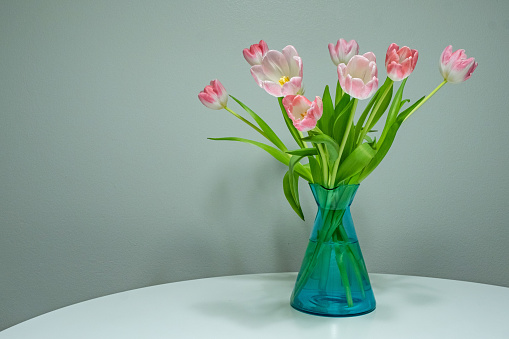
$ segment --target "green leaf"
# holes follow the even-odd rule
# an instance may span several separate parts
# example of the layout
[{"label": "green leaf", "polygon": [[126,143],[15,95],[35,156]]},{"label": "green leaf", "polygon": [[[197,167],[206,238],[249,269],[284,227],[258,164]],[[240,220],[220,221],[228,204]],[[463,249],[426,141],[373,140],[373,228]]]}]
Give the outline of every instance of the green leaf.
[{"label": "green leaf", "polygon": [[284,194],[287,200],[292,208],[301,219],[304,220],[304,216],[299,201],[295,199],[295,193],[297,193],[296,194],[298,198],[298,191],[296,192],[293,192],[291,187],[293,186],[292,182],[295,180],[293,175],[290,175],[289,171],[287,171],[283,179],[283,186]]},{"label": "green leaf", "polygon": [[[291,156],[280,150],[268,145],[255,141],[247,139],[235,137],[224,137],[222,138],[207,138],[210,140],[217,140],[236,141],[254,145],[266,151],[276,159],[284,164],[288,166],[289,165]],[[310,171],[300,164],[295,165],[295,172],[308,181],[312,181],[312,179]]]},{"label": "green leaf", "polygon": [[260,117],[253,111],[238,99],[231,95],[229,96],[238,103],[244,110],[250,114],[272,143],[282,151],[286,151],[287,147],[284,144],[276,134],[264,120]]},{"label": "green leaf", "polygon": [[335,114],[336,116],[341,113],[340,112],[344,110],[347,105],[351,102],[351,97],[347,94],[345,93],[342,97],[338,104],[336,105],[335,110]]},{"label": "green leaf", "polygon": [[[301,163],[299,162],[306,156],[300,156],[292,155],[289,162],[289,173],[293,176],[295,175],[294,170],[295,166]],[[292,186],[292,192],[294,192],[293,182],[291,182]],[[294,198],[296,198],[297,202],[298,200],[298,196]]]},{"label": "green leaf", "polygon": [[387,116],[386,125],[389,129],[392,124],[393,124],[396,118],[400,108],[402,104],[401,101],[405,85],[408,78],[405,78],[402,82],[393,100]]},{"label": "green leaf", "polygon": [[286,153],[291,155],[306,156],[313,156],[318,154],[318,152],[316,148],[305,148],[303,149],[299,149],[290,151],[286,151]]},{"label": "green leaf", "polygon": [[345,93],[343,91],[340,85],[339,81],[338,79],[336,87],[335,102],[335,106],[337,106],[340,101]]},{"label": "green leaf", "polygon": [[313,183],[322,184],[324,184],[323,172],[318,162],[315,158],[310,156],[308,159],[309,163],[310,170],[313,178]]},{"label": "green leaf", "polygon": [[326,147],[329,154],[329,160],[330,162],[334,162],[337,158],[339,153],[339,149],[340,147],[336,141],[334,139],[327,135],[322,133],[320,134],[314,134],[317,132],[313,132],[313,136],[311,135],[302,139],[303,141],[307,141],[315,143],[320,143],[325,144]]},{"label": "green leaf", "polygon": [[377,91],[373,97],[370,100],[368,104],[359,118],[355,127],[355,140],[357,140],[359,136],[363,126],[366,118],[368,114],[372,108],[376,100],[376,99],[379,95],[379,91]]},{"label": "green leaf", "polygon": [[388,152],[392,144],[401,125],[406,118],[412,110],[414,108],[424,99],[424,96],[404,111],[398,115],[396,120],[391,126],[386,134],[385,138],[380,140],[382,143],[378,149],[376,154],[368,165],[364,169],[361,173],[357,181],[360,182],[366,178],[381,162],[384,158]]},{"label": "green leaf", "polygon": [[350,127],[350,132],[348,136],[347,140],[345,144],[345,147],[341,156],[340,162],[341,160],[341,162],[345,160],[350,154],[355,146],[355,140],[356,140],[354,132],[354,126],[353,123],[351,129]]},{"label": "green leaf", "polygon": [[403,122],[416,106],[423,100],[424,100],[425,96],[422,97],[412,105],[399,114],[397,120],[401,120]]},{"label": "green leaf", "polygon": [[[371,114],[375,114],[374,115],[373,119],[370,124],[370,126],[367,126],[368,130],[371,130],[375,125],[387,109],[391,101],[393,90],[393,81],[387,78],[385,82],[379,90],[380,96],[384,96],[376,100],[382,100],[376,111]],[[375,107],[376,109],[376,104]]]},{"label": "green leaf", "polygon": [[304,143],[301,139],[301,135],[298,130],[294,127],[292,120],[289,118],[285,108],[282,102],[283,97],[278,97],[278,100],[283,116],[285,122],[289,131],[294,139],[301,148],[306,148],[305,144]]},{"label": "green leaf", "polygon": [[340,182],[349,178],[362,171],[365,166],[369,164],[377,152],[367,143],[362,143],[359,147],[355,148],[352,152],[339,167],[336,178],[336,182]]},{"label": "green leaf", "polygon": [[321,129],[325,134],[330,135],[331,133],[331,120],[333,119],[334,113],[334,108],[329,89],[329,88],[328,84],[325,88],[322,99],[323,105],[323,112],[322,116],[319,121],[322,120],[321,127],[322,125]]},{"label": "green leaf", "polygon": [[338,113],[336,119],[335,119],[332,131],[333,131],[332,136],[337,140],[342,140],[344,134],[347,129],[347,126],[349,118],[351,113],[351,109],[354,102],[354,100],[351,100],[342,111]]}]

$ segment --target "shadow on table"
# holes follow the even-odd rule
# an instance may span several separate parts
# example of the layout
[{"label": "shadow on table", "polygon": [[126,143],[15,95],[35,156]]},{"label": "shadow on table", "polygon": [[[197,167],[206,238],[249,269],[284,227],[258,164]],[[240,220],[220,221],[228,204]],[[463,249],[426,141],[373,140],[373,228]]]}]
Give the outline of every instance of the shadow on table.
[{"label": "shadow on table", "polygon": [[[383,321],[400,317],[402,310],[408,305],[415,307],[423,307],[439,302],[436,291],[431,287],[417,283],[410,278],[403,276],[372,275],[372,283],[378,303],[375,311],[369,314],[357,317],[341,318],[333,318],[309,315],[298,311],[291,307],[289,301],[296,277],[296,273],[284,273],[280,274],[248,275],[238,277],[238,283],[229,295],[228,299],[213,301],[203,301],[192,306],[197,310],[212,318],[219,317],[249,328],[255,328],[266,327],[289,322],[298,327],[306,328],[340,322],[345,325],[349,324],[370,323],[374,321]],[[395,302],[390,302],[393,297]]]}]

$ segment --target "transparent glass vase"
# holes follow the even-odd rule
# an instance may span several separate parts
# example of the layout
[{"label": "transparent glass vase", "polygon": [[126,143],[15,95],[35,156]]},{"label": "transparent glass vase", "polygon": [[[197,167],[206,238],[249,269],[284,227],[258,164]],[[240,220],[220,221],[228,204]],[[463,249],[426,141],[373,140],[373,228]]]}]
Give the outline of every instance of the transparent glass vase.
[{"label": "transparent glass vase", "polygon": [[350,207],[359,185],[342,185],[330,190],[318,184],[310,184],[311,189],[318,206],[318,210],[309,242],[291,298],[291,306],[300,311],[312,314],[337,317],[361,315],[374,311],[376,304],[374,296],[354,227],[350,211]]}]

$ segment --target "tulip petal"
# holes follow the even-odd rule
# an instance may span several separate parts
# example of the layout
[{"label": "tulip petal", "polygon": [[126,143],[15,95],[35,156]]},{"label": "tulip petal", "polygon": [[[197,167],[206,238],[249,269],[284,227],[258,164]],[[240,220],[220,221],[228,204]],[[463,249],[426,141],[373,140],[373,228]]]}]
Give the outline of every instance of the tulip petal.
[{"label": "tulip petal", "polygon": [[281,52],[270,50],[263,59],[262,64],[263,71],[267,77],[272,81],[276,82],[280,80],[284,76],[289,77],[290,73],[288,63],[284,55]]},{"label": "tulip petal", "polygon": [[261,65],[254,65],[256,66],[252,66],[250,71],[257,84],[261,87],[262,87],[262,82],[265,81],[269,80],[266,76]]},{"label": "tulip petal", "polygon": [[275,83],[272,81],[263,81],[262,84],[262,88],[270,94],[276,97],[282,97],[283,95],[282,91],[282,87],[279,83]]},{"label": "tulip petal", "polygon": [[302,78],[300,77],[292,77],[291,79],[282,86],[282,94],[283,96],[290,95],[294,95],[298,94],[302,87]]}]

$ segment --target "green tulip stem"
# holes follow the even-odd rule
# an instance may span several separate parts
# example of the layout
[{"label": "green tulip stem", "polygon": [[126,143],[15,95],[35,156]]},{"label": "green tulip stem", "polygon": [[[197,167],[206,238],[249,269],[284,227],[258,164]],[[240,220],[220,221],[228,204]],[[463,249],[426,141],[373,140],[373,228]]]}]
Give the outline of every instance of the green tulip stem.
[{"label": "green tulip stem", "polygon": [[442,87],[447,83],[447,80],[443,79],[445,80],[439,85],[427,96],[409,113],[403,121],[403,123],[407,119],[418,109],[429,99]]},{"label": "green tulip stem", "polygon": [[319,153],[321,158],[322,164],[323,176],[323,180],[325,181],[328,175],[328,161],[327,161],[324,148],[322,144],[316,144]]},{"label": "green tulip stem", "polygon": [[225,109],[233,115],[238,118],[242,121],[247,124],[254,129],[263,136],[270,141],[271,141],[265,133],[259,128],[249,121],[226,106]]},{"label": "green tulip stem", "polygon": [[338,154],[338,157],[335,162],[332,174],[329,178],[329,183],[328,183],[330,188],[333,188],[335,181],[341,158],[350,132],[351,127],[353,123],[355,113],[358,101],[359,100],[355,98],[352,107],[351,112],[346,129],[345,133],[343,136]]},{"label": "green tulip stem", "polygon": [[387,87],[384,92],[380,97],[377,97],[377,102],[375,106],[371,111],[371,113],[366,124],[362,130],[360,135],[359,138],[357,146],[359,146],[362,144],[365,137],[368,132],[369,128],[370,125],[373,120],[375,115],[383,101],[385,97],[393,85],[393,81],[391,79],[390,82],[390,86],[387,86]]}]

